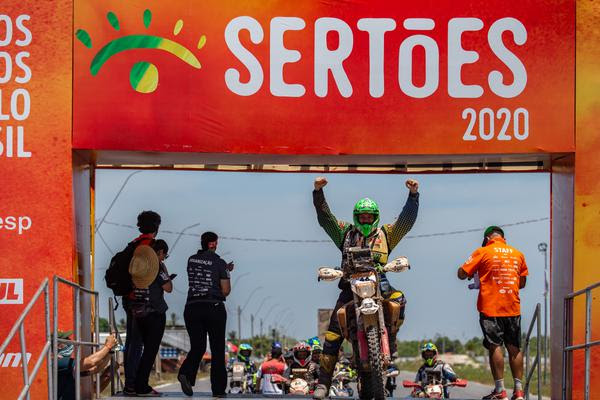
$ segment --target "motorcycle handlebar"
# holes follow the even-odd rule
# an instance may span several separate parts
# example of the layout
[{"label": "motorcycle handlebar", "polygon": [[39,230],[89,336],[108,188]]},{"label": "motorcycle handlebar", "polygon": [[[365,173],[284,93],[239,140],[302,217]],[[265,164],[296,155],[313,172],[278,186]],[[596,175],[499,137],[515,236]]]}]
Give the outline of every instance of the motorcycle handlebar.
[{"label": "motorcycle handlebar", "polygon": [[[443,386],[449,386],[466,387],[468,383],[468,381],[463,379],[457,379],[456,381],[443,384]],[[404,388],[418,388],[422,387],[422,385],[416,382],[411,381],[407,380],[404,380],[402,384]]]}]

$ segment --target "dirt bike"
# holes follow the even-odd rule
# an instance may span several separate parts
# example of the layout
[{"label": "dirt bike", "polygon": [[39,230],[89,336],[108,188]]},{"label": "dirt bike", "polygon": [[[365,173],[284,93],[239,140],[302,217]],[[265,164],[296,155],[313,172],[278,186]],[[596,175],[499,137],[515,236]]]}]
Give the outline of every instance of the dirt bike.
[{"label": "dirt bike", "polygon": [[445,388],[454,386],[459,387],[465,387],[468,382],[462,379],[458,379],[453,382],[448,382],[444,383],[440,371],[427,372],[427,384],[423,385],[417,382],[409,381],[407,380],[403,381],[403,387],[408,388],[413,388],[412,397],[439,399],[446,399],[445,394]]},{"label": "dirt bike", "polygon": [[333,376],[332,381],[329,392],[329,397],[353,397],[354,392],[348,383],[356,381],[356,374],[351,372],[348,368],[341,368],[336,370]]},{"label": "dirt bike", "polygon": [[232,363],[230,374],[230,386],[229,393],[235,394],[244,393],[252,393],[253,379],[252,374],[247,373],[246,369],[246,365],[242,362],[237,361]]},{"label": "dirt bike", "polygon": [[[396,331],[399,327],[401,307],[398,303],[384,299],[381,294],[380,283],[380,275],[372,258],[370,248],[352,247],[347,250],[347,261],[342,269],[323,267],[319,268],[319,280],[332,281],[342,278],[349,281],[353,294],[353,300],[338,309],[337,316],[342,333],[345,339],[352,343],[355,359],[358,366],[359,388],[360,398],[373,398],[377,400],[384,399],[386,394],[385,385],[386,376],[385,371],[391,360],[388,338],[388,329],[386,325]],[[398,257],[383,267],[383,272],[401,272],[410,268],[407,257]]]},{"label": "dirt bike", "polygon": [[294,377],[292,376],[288,379],[280,375],[274,374],[271,378],[272,382],[279,385],[284,393],[294,395],[307,395],[311,393],[311,389],[307,381],[300,377]]}]

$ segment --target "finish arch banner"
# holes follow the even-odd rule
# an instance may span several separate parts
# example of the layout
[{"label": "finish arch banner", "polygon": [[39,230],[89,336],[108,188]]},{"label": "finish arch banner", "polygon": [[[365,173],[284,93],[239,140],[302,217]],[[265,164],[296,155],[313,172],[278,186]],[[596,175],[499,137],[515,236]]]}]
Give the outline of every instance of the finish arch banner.
[{"label": "finish arch banner", "polygon": [[220,0],[155,2],[110,0],[100,2],[75,0],[74,45],[74,148],[88,149],[190,152],[277,154],[464,154],[574,152],[574,1],[482,2],[473,0],[412,2],[360,1],[301,2]]}]

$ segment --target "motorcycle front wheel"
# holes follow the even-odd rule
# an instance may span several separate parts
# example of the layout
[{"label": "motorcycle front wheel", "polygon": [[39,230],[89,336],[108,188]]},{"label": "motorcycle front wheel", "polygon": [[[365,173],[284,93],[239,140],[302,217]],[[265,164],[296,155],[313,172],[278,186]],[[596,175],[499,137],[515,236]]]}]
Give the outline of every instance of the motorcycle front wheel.
[{"label": "motorcycle front wheel", "polygon": [[[377,400],[381,400],[385,399],[385,395],[383,361],[381,350],[381,337],[378,328],[375,326],[369,326],[366,330],[366,335],[370,368],[369,373],[363,373],[365,379],[361,379],[361,399],[371,398]],[[364,398],[362,394],[366,395]]]}]

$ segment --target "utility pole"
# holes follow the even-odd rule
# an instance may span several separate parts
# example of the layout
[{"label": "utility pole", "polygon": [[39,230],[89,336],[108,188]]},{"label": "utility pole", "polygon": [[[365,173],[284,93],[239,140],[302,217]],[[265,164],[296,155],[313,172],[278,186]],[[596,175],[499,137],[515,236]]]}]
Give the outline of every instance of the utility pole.
[{"label": "utility pole", "polygon": [[263,320],[261,317],[260,322],[260,335],[262,338],[263,334]]},{"label": "utility pole", "polygon": [[548,341],[547,334],[547,328],[548,314],[547,310],[548,306],[548,291],[549,287],[548,282],[547,259],[547,243],[543,242],[538,244],[538,249],[544,256],[544,276],[545,280],[544,293],[544,348],[543,373],[543,383],[546,384],[547,366]]},{"label": "utility pole", "polygon": [[237,307],[238,326],[238,344],[242,343],[241,342],[241,315],[242,311],[240,306]]},{"label": "utility pole", "polygon": [[254,338],[254,318],[255,318],[253,314],[252,313],[250,317],[251,321],[251,338]]}]

